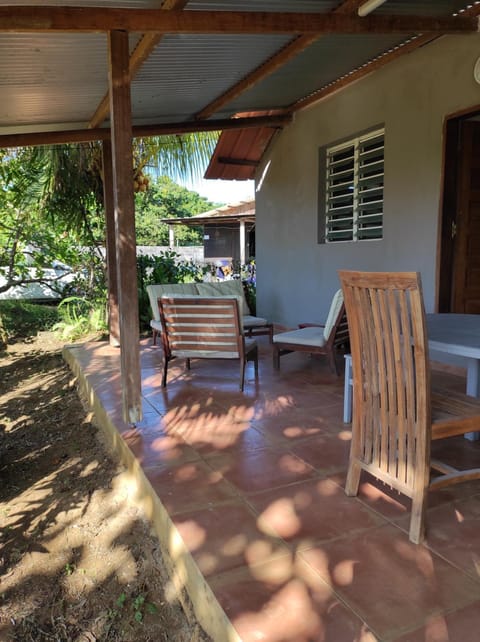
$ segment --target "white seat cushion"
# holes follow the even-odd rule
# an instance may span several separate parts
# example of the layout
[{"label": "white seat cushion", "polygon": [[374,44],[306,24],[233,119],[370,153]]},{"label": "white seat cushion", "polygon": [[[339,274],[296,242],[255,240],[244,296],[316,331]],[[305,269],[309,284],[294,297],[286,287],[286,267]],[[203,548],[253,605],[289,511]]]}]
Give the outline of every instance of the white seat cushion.
[{"label": "white seat cushion", "polygon": [[307,327],[301,329],[280,333],[273,336],[273,343],[285,343],[308,346],[319,347],[323,347],[326,342],[323,329],[322,327]]},{"label": "white seat cushion", "polygon": [[243,327],[246,328],[256,327],[260,326],[264,326],[268,324],[268,323],[267,319],[266,319],[259,317],[248,315],[244,315],[243,318]]}]

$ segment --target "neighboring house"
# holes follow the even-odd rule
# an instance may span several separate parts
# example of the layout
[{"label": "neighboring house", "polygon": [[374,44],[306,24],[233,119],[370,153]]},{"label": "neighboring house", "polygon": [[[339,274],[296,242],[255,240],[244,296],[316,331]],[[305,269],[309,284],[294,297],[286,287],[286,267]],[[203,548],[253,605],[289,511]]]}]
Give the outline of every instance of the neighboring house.
[{"label": "neighboring house", "polygon": [[396,60],[296,115],[295,122],[276,135],[256,173],[257,302],[259,314],[291,327],[301,321],[324,320],[332,295],[339,286],[338,268],[358,270],[413,270],[421,273],[427,311],[480,312],[480,88],[474,77],[474,68],[480,52],[480,36],[447,36]]},{"label": "neighboring house", "polygon": [[170,225],[170,246],[174,248],[174,227],[180,224],[192,227],[203,227],[204,249],[204,260],[211,263],[217,262],[238,263],[244,264],[250,259],[255,257],[255,201],[251,200],[223,206],[191,217],[171,218],[160,220]]}]

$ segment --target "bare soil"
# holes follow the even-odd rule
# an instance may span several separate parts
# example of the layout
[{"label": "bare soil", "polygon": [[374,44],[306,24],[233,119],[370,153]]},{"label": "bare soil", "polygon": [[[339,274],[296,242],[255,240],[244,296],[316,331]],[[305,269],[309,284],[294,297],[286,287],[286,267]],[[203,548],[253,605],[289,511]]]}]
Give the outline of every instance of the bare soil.
[{"label": "bare soil", "polygon": [[43,333],[31,342],[10,344],[0,358],[0,641],[36,642],[151,641],[205,642],[209,640],[195,621],[187,600],[184,609],[171,587],[157,542],[144,517],[127,496],[120,483],[122,468],[110,456],[101,441],[92,416],[79,398],[73,376],[61,357],[62,344],[50,333]]}]

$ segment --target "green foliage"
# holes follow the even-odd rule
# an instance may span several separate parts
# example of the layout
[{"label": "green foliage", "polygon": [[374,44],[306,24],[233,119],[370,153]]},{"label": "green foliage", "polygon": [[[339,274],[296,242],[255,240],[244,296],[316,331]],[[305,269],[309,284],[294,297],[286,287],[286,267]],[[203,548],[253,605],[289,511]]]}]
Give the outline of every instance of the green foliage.
[{"label": "green foliage", "polygon": [[185,261],[181,259],[180,255],[173,251],[167,251],[158,256],[137,256],[137,272],[140,328],[142,331],[148,329],[151,318],[151,312],[148,295],[146,288],[149,284],[172,283],[201,282],[205,274],[209,268],[205,266],[201,266],[193,262]]},{"label": "green foliage", "polygon": [[[169,231],[167,223],[161,223],[159,219],[188,217],[205,212],[215,206],[202,196],[179,185],[166,176],[159,176],[156,181],[152,181],[147,191],[137,193],[135,197],[137,245],[157,245],[164,246],[169,244]],[[175,225],[175,239],[179,246],[192,245],[203,245],[202,227],[196,229],[181,225]]]},{"label": "green foliage", "polygon": [[76,296],[65,298],[58,306],[58,310],[61,320],[52,329],[59,333],[62,339],[69,341],[91,334],[103,333],[107,331],[106,307],[88,299]]},{"label": "green foliage", "polygon": [[121,593],[115,602],[115,608],[109,610],[108,614],[111,620],[117,619],[120,615],[120,612],[129,606],[132,608],[133,614],[133,619],[137,624],[142,624],[146,613],[153,614],[153,615],[157,613],[158,609],[156,605],[147,601],[144,595],[140,594],[133,596],[129,596],[125,593]]},{"label": "green foliage", "polygon": [[243,281],[243,287],[247,303],[252,315],[256,316],[256,284],[253,282]]},{"label": "green foliage", "polygon": [[9,340],[24,338],[28,338],[34,336],[40,331],[52,329],[59,319],[59,316],[57,307],[40,304],[33,304],[18,300],[6,301],[0,301],[0,312],[1,324],[6,335]]}]

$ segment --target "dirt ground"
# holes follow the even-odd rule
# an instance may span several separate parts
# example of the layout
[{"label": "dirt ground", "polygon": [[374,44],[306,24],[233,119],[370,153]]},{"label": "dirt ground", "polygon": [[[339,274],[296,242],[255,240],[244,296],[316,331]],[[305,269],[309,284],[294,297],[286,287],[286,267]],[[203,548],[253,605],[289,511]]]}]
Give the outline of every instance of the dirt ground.
[{"label": "dirt ground", "polygon": [[34,341],[9,345],[6,352],[0,353],[0,641],[44,642],[147,641],[208,642],[187,605],[183,610],[172,590],[163,564],[158,544],[143,516],[120,489],[119,479],[123,469],[110,458],[99,438],[92,417],[79,398],[73,376],[61,357],[61,344],[52,333],[42,333]]}]

